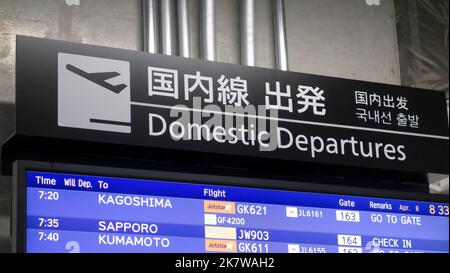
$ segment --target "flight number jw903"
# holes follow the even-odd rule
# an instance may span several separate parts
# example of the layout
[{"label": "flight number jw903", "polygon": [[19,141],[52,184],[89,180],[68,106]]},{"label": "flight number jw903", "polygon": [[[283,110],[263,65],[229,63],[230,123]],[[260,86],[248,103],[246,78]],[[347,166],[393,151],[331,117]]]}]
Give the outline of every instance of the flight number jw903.
[{"label": "flight number jw903", "polygon": [[267,231],[262,230],[246,229],[239,229],[238,234],[238,239],[241,240],[249,240],[268,241],[269,239],[269,232]]}]

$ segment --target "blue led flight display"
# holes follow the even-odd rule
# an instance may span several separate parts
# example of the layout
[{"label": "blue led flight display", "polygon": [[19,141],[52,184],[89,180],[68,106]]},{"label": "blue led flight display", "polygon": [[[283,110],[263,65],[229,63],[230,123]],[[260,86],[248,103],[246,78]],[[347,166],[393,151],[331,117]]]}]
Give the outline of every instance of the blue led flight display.
[{"label": "blue led flight display", "polygon": [[449,205],[444,203],[288,191],[149,180],[28,171],[26,198],[26,252],[129,252],[222,253],[368,253],[449,252]]}]

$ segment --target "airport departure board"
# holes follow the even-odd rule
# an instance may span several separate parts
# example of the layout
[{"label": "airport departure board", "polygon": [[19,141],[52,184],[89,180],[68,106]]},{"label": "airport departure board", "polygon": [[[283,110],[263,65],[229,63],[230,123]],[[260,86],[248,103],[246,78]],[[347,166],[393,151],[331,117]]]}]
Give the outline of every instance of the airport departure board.
[{"label": "airport departure board", "polygon": [[304,192],[215,185],[193,183],[166,181],[27,171],[25,226],[25,252],[141,252],[164,253],[168,252],[187,253],[366,253],[449,252],[449,207],[447,203],[442,203]]}]

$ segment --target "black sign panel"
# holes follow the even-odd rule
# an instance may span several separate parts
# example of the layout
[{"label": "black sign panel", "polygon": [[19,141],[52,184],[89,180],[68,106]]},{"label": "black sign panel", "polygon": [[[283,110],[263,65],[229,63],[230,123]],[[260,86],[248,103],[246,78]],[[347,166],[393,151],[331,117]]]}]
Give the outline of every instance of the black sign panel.
[{"label": "black sign panel", "polygon": [[414,172],[448,173],[448,125],[444,92],[433,91],[322,76],[257,68],[95,46],[17,36],[17,92],[16,97],[17,109],[16,134],[102,142],[246,156]]}]

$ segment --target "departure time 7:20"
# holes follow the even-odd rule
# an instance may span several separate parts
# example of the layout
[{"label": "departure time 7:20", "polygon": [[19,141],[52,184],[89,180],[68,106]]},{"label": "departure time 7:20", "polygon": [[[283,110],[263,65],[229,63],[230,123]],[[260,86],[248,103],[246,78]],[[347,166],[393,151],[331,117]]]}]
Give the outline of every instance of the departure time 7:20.
[{"label": "departure time 7:20", "polygon": [[54,201],[58,200],[60,196],[58,192],[54,191],[49,191],[39,190],[39,199],[50,200],[54,200]]}]

